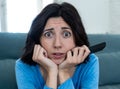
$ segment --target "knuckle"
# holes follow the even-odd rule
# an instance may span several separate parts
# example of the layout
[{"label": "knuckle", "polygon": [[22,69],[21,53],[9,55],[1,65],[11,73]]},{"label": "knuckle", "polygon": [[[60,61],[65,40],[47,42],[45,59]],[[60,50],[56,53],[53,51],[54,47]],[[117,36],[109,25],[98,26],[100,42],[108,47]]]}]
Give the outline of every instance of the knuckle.
[{"label": "knuckle", "polygon": [[81,50],[84,50],[84,47],[82,46],[78,48]]},{"label": "knuckle", "polygon": [[69,61],[68,59],[67,62],[68,64],[72,64],[73,60],[72,62],[72,57]]},{"label": "knuckle", "polygon": [[86,50],[86,53],[89,54],[90,52],[90,50]]}]

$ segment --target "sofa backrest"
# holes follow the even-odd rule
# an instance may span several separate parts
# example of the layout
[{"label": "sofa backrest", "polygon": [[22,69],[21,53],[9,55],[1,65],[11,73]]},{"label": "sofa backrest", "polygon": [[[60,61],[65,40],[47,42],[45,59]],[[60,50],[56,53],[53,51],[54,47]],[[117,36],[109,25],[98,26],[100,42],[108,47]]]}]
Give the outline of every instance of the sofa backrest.
[{"label": "sofa backrest", "polygon": [[99,43],[105,41],[107,44],[105,49],[103,49],[105,50],[100,52],[104,53],[109,53],[116,52],[120,52],[120,48],[119,50],[120,46],[120,41],[119,43],[120,39],[120,34],[114,35],[116,34],[89,34],[88,37],[91,44],[91,45],[95,45],[93,44]]},{"label": "sofa backrest", "polygon": [[18,59],[21,55],[23,51],[24,43],[25,45],[26,34],[22,33],[0,33],[0,89],[17,89],[16,81],[15,76],[15,63],[16,59]]},{"label": "sofa backrest", "polygon": [[[17,59],[22,55],[25,42],[27,34],[25,33],[0,33],[0,72],[1,70],[0,77],[0,89],[17,89],[15,78],[15,70],[14,72],[15,63],[16,59]],[[95,53],[99,58],[100,66],[100,80],[99,84],[101,85],[112,84],[120,84],[120,69],[119,71],[120,65],[120,35],[116,35],[98,34],[89,34],[88,36],[90,43],[90,45],[92,45],[105,41],[107,43],[106,48],[102,51]]]},{"label": "sofa backrest", "polygon": [[108,34],[90,34],[92,35],[88,35],[91,45],[105,41],[106,42],[106,46],[104,50],[97,53],[94,53],[99,57],[100,69],[100,78],[99,85],[105,85],[116,84],[120,84],[120,68],[119,70],[120,66],[120,34],[116,35]]},{"label": "sofa backrest", "polygon": [[2,58],[3,59],[10,58],[14,59],[19,58],[22,53],[23,49],[25,43],[26,35],[25,33],[0,33],[0,60]]}]

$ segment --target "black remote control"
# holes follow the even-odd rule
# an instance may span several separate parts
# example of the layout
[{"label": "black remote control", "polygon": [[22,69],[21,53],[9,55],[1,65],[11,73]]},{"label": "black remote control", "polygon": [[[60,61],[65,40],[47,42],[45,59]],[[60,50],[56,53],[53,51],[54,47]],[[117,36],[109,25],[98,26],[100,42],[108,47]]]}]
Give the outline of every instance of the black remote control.
[{"label": "black remote control", "polygon": [[106,42],[103,42],[92,46],[90,46],[89,50],[90,48],[91,53],[93,53],[103,50],[106,46]]}]

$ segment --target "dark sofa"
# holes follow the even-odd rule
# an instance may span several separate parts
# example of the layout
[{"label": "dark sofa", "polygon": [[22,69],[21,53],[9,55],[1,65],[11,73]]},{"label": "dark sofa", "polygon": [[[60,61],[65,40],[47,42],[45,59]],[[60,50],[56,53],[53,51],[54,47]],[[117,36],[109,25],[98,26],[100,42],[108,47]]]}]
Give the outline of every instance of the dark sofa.
[{"label": "dark sofa", "polygon": [[[100,66],[100,76],[99,85],[99,89],[120,89],[120,35],[101,34],[90,34],[88,35],[90,42],[91,46],[92,45],[105,41],[107,44],[106,48],[105,49],[101,51],[96,53],[96,54],[99,58]],[[17,60],[21,55],[23,51],[23,48],[25,43],[26,35],[28,34],[24,33],[0,33],[0,89],[17,89],[17,87],[15,77],[15,72],[14,70],[16,58]]]}]

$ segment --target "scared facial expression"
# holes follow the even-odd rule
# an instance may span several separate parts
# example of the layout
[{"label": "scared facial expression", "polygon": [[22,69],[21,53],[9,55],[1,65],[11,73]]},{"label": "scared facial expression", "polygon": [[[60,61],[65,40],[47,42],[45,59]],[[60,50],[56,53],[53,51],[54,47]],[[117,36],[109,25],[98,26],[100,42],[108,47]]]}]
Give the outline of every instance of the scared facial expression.
[{"label": "scared facial expression", "polygon": [[48,19],[46,24],[42,35],[40,39],[41,46],[47,51],[47,54],[48,58],[49,58],[55,63],[59,65],[60,64],[65,60],[67,52],[73,48],[75,47],[74,37],[70,26],[64,21],[62,17],[53,17]]}]

